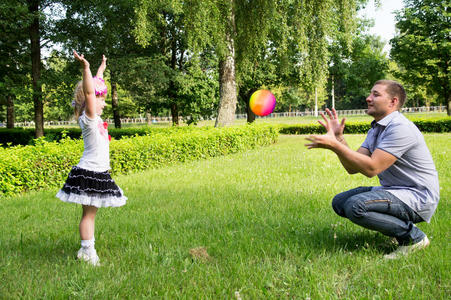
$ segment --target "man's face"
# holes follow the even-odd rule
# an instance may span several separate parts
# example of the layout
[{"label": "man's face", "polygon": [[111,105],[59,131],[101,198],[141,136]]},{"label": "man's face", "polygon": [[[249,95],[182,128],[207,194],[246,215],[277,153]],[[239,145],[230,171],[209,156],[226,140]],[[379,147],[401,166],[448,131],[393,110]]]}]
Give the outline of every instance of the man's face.
[{"label": "man's face", "polygon": [[366,98],[367,106],[368,104],[367,114],[372,116],[377,122],[392,112],[397,110],[398,99],[396,97],[392,97],[387,93],[385,85],[377,84],[371,90],[370,95]]},{"label": "man's face", "polygon": [[105,101],[105,97],[96,97],[96,114],[100,116],[103,112],[103,110],[106,105]]}]

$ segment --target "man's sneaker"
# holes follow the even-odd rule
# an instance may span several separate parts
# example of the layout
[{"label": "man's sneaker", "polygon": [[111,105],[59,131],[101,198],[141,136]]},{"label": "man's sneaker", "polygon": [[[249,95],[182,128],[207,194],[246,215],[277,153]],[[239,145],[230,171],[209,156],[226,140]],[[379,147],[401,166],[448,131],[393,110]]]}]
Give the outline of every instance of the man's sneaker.
[{"label": "man's sneaker", "polygon": [[80,260],[86,261],[87,262],[94,266],[100,266],[99,258],[94,248],[85,248],[81,247],[77,254],[77,258]]},{"label": "man's sneaker", "polygon": [[412,245],[406,246],[399,246],[396,250],[389,254],[384,255],[385,260],[386,259],[397,259],[406,256],[410,253],[419,250],[426,248],[430,243],[426,235],[422,240]]}]

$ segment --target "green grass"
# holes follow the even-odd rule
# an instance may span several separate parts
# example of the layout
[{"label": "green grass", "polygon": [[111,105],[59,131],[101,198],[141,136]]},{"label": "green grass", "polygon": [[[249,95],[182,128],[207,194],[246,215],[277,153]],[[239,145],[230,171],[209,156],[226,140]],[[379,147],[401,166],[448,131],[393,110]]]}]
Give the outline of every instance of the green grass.
[{"label": "green grass", "polygon": [[[303,136],[281,136],[278,143],[272,146],[229,156],[187,163],[115,178],[130,200],[123,208],[100,208],[96,223],[96,247],[103,266],[94,268],[75,260],[75,254],[79,247],[78,226],[81,210],[79,205],[64,203],[54,197],[56,190],[29,193],[18,197],[1,200],[0,221],[0,298],[59,298],[146,299],[150,298],[215,299],[235,299],[235,291],[244,299],[449,299],[451,295],[450,279],[451,169],[451,134],[425,134],[438,170],[441,184],[441,202],[430,224],[420,222],[419,227],[427,233],[432,243],[428,249],[397,261],[385,261],[381,256],[394,249],[388,238],[378,233],[363,229],[336,215],[330,207],[331,198],[339,192],[361,185],[377,185],[377,179],[368,179],[361,175],[348,176],[332,152],[324,150],[306,150]],[[205,247],[210,259],[192,258],[190,248]],[[364,135],[346,136],[354,149],[363,141]]]}]

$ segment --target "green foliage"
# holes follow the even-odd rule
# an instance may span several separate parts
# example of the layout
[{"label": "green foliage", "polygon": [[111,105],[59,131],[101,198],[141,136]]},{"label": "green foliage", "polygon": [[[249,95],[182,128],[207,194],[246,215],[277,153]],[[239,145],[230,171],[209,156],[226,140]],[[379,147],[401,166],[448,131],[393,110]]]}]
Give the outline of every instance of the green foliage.
[{"label": "green foliage", "polygon": [[[168,135],[177,132],[185,132],[189,133],[197,128],[193,127],[177,127],[173,128],[157,127],[144,127],[123,128],[119,129],[114,128],[108,129],[108,131],[112,138],[119,139],[126,137],[149,135],[157,134]],[[34,129],[30,128],[16,128],[12,129],[0,128],[0,143],[4,146],[13,145],[27,145],[34,144]],[[49,142],[54,141],[58,141],[66,137],[70,137],[72,139],[81,139],[81,128],[46,128],[44,131],[45,134],[44,139]],[[201,128],[196,130],[202,130]]]},{"label": "green foliage", "polygon": [[[240,92],[241,104],[246,103],[249,94],[263,86],[276,87],[284,81],[292,91],[301,85],[306,91],[311,92],[316,88],[321,90],[326,82],[329,56],[328,49],[329,40],[340,40],[344,45],[349,45],[350,35],[355,26],[354,21],[357,1],[351,0],[334,1],[330,0],[317,2],[292,0],[288,1],[270,1],[266,0],[250,1],[233,0],[225,1],[200,0],[182,1],[156,1],[144,0],[138,2],[135,11],[136,20],[134,34],[141,45],[151,45],[153,41],[168,36],[157,27],[166,16],[158,11],[176,11],[180,16],[180,31],[184,33],[187,50],[196,53],[213,52],[220,62],[227,61],[236,68],[236,76]],[[233,114],[234,110],[227,107],[235,107],[235,90],[231,89],[223,93],[219,111],[227,111],[227,114]],[[235,86],[235,78],[231,69],[221,73],[220,83]],[[227,100],[232,102],[226,105]],[[219,123],[224,122],[218,119]],[[228,68],[233,68],[227,64]]]},{"label": "green foliage", "polygon": [[438,103],[448,105],[448,115],[451,115],[451,94],[450,90],[451,74],[450,70],[451,56],[450,21],[450,1],[422,0],[409,0],[405,2],[406,8],[396,15],[396,26],[400,33],[391,40],[391,55],[396,62],[403,68],[397,75],[410,85],[418,88],[416,90],[421,93],[422,90],[430,95],[438,95]]},{"label": "green foliage", "polygon": [[[33,128],[16,128],[10,129],[0,128],[0,143],[2,146],[29,145],[35,143],[34,130]],[[44,136],[43,138],[47,141],[58,141],[67,136],[73,139],[77,139],[81,138],[81,129],[77,128],[46,128],[44,131]]]},{"label": "green foliage", "polygon": [[[80,77],[80,71],[77,64],[73,63],[71,58],[68,59],[64,54],[53,51],[48,58],[42,70],[44,111],[44,116],[45,120],[69,120],[73,115],[73,108],[71,104],[76,83]],[[31,120],[32,118],[27,119]]]},{"label": "green foliage", "polygon": [[29,23],[29,16],[26,3],[20,2],[13,0],[5,0],[0,2],[0,121],[7,120],[6,110],[3,106],[8,106],[6,99],[8,96],[13,98],[16,103],[22,102],[23,95],[27,95],[28,90],[31,85],[31,81],[27,73],[29,73],[31,68],[29,61],[30,57],[30,47],[28,43],[29,35],[28,29]]},{"label": "green foliage", "polygon": [[63,140],[60,144],[47,142],[42,138],[35,141],[35,146],[18,146],[10,148],[0,148],[0,156],[2,159],[0,162],[0,195],[9,195],[28,190],[40,189],[49,187],[64,181],[67,176],[67,172],[72,165],[76,164],[83,150],[83,143],[79,141],[68,139]]},{"label": "green foliage", "polygon": [[[277,140],[278,132],[274,127],[258,125],[248,125],[221,129],[209,128],[194,129],[190,127],[184,130],[177,129],[169,129],[143,136],[130,137],[112,141],[110,145],[110,160],[113,174],[128,173],[175,163],[230,154],[271,144]],[[63,183],[72,166],[77,164],[83,152],[83,140],[74,140],[68,137],[58,142],[48,142],[41,138],[34,141],[34,146],[19,146],[8,148],[0,148],[0,195],[10,195],[25,191],[57,186]]]},{"label": "green foliage", "polygon": [[118,76],[118,80],[121,85],[131,96],[136,106],[142,109],[142,111],[150,111],[155,115],[162,111],[162,109],[168,107],[166,93],[169,86],[170,77],[173,76],[171,69],[165,63],[165,56],[155,54],[151,57],[145,57],[147,56],[132,58],[120,58],[117,65],[126,66]]},{"label": "green foliage", "polygon": [[415,120],[413,121],[420,131],[425,132],[451,132],[451,118],[445,118],[441,120]]},{"label": "green foliage", "polygon": [[338,42],[332,43],[328,50],[331,52],[331,65],[329,69],[331,76],[329,79],[328,91],[332,90],[332,79],[334,84],[335,106],[338,109],[351,109],[366,108],[367,105],[365,100],[374,83],[378,80],[387,77],[389,67],[388,60],[383,50],[384,45],[380,38],[364,33],[367,29],[365,20],[361,20],[359,26],[359,32],[352,36],[352,50],[350,51]]},{"label": "green foliage", "polygon": [[[429,120],[420,120],[422,119],[412,120],[412,121],[418,128],[421,132],[451,132],[451,118],[441,118],[443,119]],[[284,134],[321,134],[326,133],[324,129],[321,125],[317,124],[300,124],[296,125],[280,125],[279,129],[279,133]],[[368,132],[371,127],[369,122],[348,122],[345,126],[344,133],[349,134],[363,134]]]},{"label": "green foliage", "polygon": [[[146,109],[145,104],[141,99],[145,98],[151,100],[150,94],[154,86],[159,86],[160,82],[152,81],[159,76],[164,77],[164,72],[150,76],[148,71],[139,64],[140,59],[147,56],[147,51],[137,44],[131,33],[133,26],[132,22],[134,1],[115,0],[111,1],[83,1],[61,0],[61,7],[65,12],[65,16],[61,18],[56,18],[55,22],[58,33],[53,38],[64,46],[64,51],[70,53],[68,66],[76,70],[76,75],[72,77],[71,84],[75,83],[80,77],[79,64],[73,61],[71,53],[73,48],[84,54],[91,63],[91,69],[94,74],[94,68],[98,65],[103,53],[107,58],[107,68],[104,76],[108,84],[109,92],[106,99],[109,104],[103,114],[112,118],[114,113],[118,113],[120,117],[135,116]],[[112,101],[112,86],[117,88],[118,103]],[[142,90],[136,90],[136,82],[141,83]],[[70,100],[65,97],[66,107],[69,107]],[[140,97],[132,98],[137,95],[143,95]],[[133,95],[131,91],[137,91]],[[140,71],[137,75],[136,69]]]},{"label": "green foliage", "polygon": [[112,171],[120,173],[128,173],[132,171],[140,170],[170,164],[176,162],[212,157],[234,153],[264,145],[268,145],[274,142],[277,136],[276,130],[272,127],[264,126],[245,126],[217,130],[219,129],[210,128],[199,130],[193,130],[188,134],[180,131],[169,135],[165,133],[162,134],[158,133],[151,136],[145,136],[129,138],[124,138],[115,142],[115,147],[111,149]]},{"label": "green foliage", "polygon": [[192,124],[196,125],[201,119],[209,119],[217,109],[217,105],[219,97],[218,93],[219,89],[217,76],[211,76],[206,72],[201,70],[199,60],[195,60],[189,64],[188,64],[186,72],[181,72],[176,76],[174,85],[175,89],[175,94],[181,115],[187,119],[187,124]]},{"label": "green foliage", "polygon": [[139,1],[135,10],[136,16],[135,28],[133,32],[135,39],[144,48],[145,55],[136,58],[128,57],[121,59],[128,66],[118,79],[130,93],[145,112],[155,115],[170,110],[173,118],[173,123],[178,124],[178,116],[182,116],[190,123],[197,123],[201,117],[210,118],[216,109],[218,84],[216,68],[218,64],[215,57],[211,54],[211,50],[194,53],[188,49],[187,40],[187,31],[185,27],[186,15],[182,9],[182,2],[176,1]]}]

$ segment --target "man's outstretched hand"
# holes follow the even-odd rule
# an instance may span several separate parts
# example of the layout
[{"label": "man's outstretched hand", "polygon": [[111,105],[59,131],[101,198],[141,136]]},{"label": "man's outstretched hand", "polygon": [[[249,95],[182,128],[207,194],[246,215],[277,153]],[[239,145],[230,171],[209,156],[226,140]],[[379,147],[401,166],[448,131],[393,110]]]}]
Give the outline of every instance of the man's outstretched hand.
[{"label": "man's outstretched hand", "polygon": [[317,121],[327,130],[328,132],[330,128],[334,134],[337,138],[338,139],[342,138],[345,125],[345,122],[346,118],[343,118],[340,123],[336,110],[333,108],[331,112],[327,107],[326,110],[325,110],[329,117],[329,119],[323,114],[325,113],[321,113],[321,115],[324,120],[324,123],[320,120]]},{"label": "man's outstretched hand", "polygon": [[330,110],[326,107],[326,112],[329,117],[328,119],[323,112],[321,115],[324,121],[318,120],[318,121],[326,130],[326,134],[322,135],[311,135],[305,139],[311,142],[304,145],[309,149],[316,148],[320,148],[333,149],[336,142],[344,142],[343,133],[345,125],[345,118],[342,119],[340,123],[337,113],[335,109]]}]

